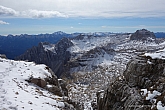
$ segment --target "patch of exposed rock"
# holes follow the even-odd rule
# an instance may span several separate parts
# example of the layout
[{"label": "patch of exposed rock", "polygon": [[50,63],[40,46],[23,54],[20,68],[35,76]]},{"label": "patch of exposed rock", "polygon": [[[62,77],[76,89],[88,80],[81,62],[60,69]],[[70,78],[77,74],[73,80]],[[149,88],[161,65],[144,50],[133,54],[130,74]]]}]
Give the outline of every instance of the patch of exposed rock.
[{"label": "patch of exposed rock", "polygon": [[0,54],[0,57],[3,58],[7,59],[6,55],[4,54]]},{"label": "patch of exposed rock", "polygon": [[98,110],[156,110],[160,107],[163,107],[165,104],[165,61],[160,59],[142,58],[141,57],[130,61],[127,65],[127,67],[124,73],[124,78],[119,77],[117,80],[112,83],[104,93],[102,92],[98,92],[97,95],[97,106]]}]

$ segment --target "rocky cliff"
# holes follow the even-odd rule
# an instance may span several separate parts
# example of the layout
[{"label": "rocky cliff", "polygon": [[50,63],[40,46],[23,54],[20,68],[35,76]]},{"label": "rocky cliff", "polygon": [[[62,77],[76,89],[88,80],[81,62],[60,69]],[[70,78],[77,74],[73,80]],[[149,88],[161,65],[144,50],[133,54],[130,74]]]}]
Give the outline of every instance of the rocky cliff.
[{"label": "rocky cliff", "polygon": [[73,45],[71,41],[67,38],[64,38],[57,43],[58,44],[43,43],[39,43],[39,45],[28,50],[22,55],[16,58],[16,60],[24,60],[33,61],[38,64],[45,64],[52,69],[52,70],[55,74],[56,75],[59,77],[63,71],[64,64],[69,60],[70,56],[70,52],[67,51],[67,47],[68,48]]},{"label": "rocky cliff", "polygon": [[98,106],[98,110],[150,110],[165,109],[165,108],[163,108],[165,104],[165,61],[161,59],[153,59],[149,57],[148,58],[144,58],[140,57],[135,59],[131,61],[127,64],[127,67],[123,75],[123,77],[118,77],[108,88],[104,93],[98,92],[97,97],[98,97],[97,102]]}]

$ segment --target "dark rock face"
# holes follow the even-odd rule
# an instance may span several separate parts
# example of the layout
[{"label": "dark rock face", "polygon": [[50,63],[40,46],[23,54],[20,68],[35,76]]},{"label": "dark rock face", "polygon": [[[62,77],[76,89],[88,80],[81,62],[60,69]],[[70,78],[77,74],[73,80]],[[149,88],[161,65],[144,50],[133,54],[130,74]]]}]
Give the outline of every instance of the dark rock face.
[{"label": "dark rock face", "polygon": [[[164,69],[164,65],[165,65],[163,60],[158,60],[160,59],[154,60],[150,59],[151,61],[148,60],[148,61],[145,59],[146,60],[140,59],[138,60],[134,60],[129,63],[127,68],[125,72],[124,71],[124,75],[126,79],[127,80],[130,87],[135,87],[137,86],[141,88],[146,88],[150,86],[161,77],[162,77]],[[152,63],[151,64],[147,63],[148,62]]]},{"label": "dark rock face", "polygon": [[60,96],[64,96],[63,95],[61,91],[61,89],[56,86],[53,86],[49,87],[46,89],[56,95]]},{"label": "dark rock face", "polygon": [[[33,61],[38,64],[45,64],[50,67],[55,74],[56,75],[59,77],[63,71],[63,67],[66,62],[70,59],[70,55],[71,56],[69,51],[67,51],[67,47],[68,48],[73,45],[71,41],[67,38],[63,38],[63,39],[58,42],[58,43],[54,45],[49,43],[39,43],[39,45],[28,50],[22,55],[16,58],[16,60],[24,60]],[[49,50],[50,49],[52,50]]]},{"label": "dark rock face", "polygon": [[[159,100],[164,106],[165,102],[165,61],[160,59],[136,58],[138,59],[133,60],[128,63],[127,68],[124,73],[124,78],[115,79],[117,80],[111,84],[107,90],[103,93],[98,93],[97,96],[98,110],[152,110],[156,110]],[[149,98],[149,95],[154,94],[153,92],[158,93],[160,94],[155,95],[151,98]],[[148,92],[146,94],[143,89],[144,89]]]},{"label": "dark rock face", "polygon": [[68,93],[67,84],[64,80],[60,79],[61,80],[58,80],[60,86],[62,90],[64,95],[67,96],[68,96]]},{"label": "dark rock face", "polygon": [[153,32],[151,32],[145,29],[141,29],[143,30],[138,30],[134,33],[131,35],[130,40],[140,40],[145,41],[148,40],[146,41],[151,41],[155,39],[156,39],[156,37]]},{"label": "dark rock face", "polygon": [[38,86],[43,88],[46,87],[47,83],[45,80],[38,78],[31,78],[30,82],[36,84]]}]

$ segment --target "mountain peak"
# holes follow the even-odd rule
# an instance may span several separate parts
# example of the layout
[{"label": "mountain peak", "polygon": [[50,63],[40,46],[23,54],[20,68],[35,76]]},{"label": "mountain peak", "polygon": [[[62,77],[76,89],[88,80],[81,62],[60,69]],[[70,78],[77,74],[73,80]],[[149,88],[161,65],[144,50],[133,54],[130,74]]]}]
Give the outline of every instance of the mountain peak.
[{"label": "mountain peak", "polygon": [[61,31],[57,31],[57,32],[52,33],[55,35],[62,35],[67,33]]},{"label": "mountain peak", "polygon": [[138,40],[147,41],[145,40],[150,41],[157,39],[156,38],[156,37],[153,32],[151,32],[146,29],[140,29],[142,30],[137,30],[136,32],[131,35],[130,40]]}]

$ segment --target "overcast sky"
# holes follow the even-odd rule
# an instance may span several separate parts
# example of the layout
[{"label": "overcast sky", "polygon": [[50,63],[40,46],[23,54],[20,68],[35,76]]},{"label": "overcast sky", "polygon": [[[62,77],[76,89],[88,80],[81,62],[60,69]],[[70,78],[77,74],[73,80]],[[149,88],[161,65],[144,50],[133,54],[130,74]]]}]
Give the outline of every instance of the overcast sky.
[{"label": "overcast sky", "polygon": [[165,0],[0,0],[0,34],[14,34],[27,33],[31,34],[40,33],[51,32],[59,30],[63,31],[72,32],[78,31],[81,32],[105,31],[109,31],[111,32],[115,31],[120,32],[124,31],[127,32],[131,31],[135,31],[140,28],[148,28],[154,31],[161,31],[165,30]]}]

